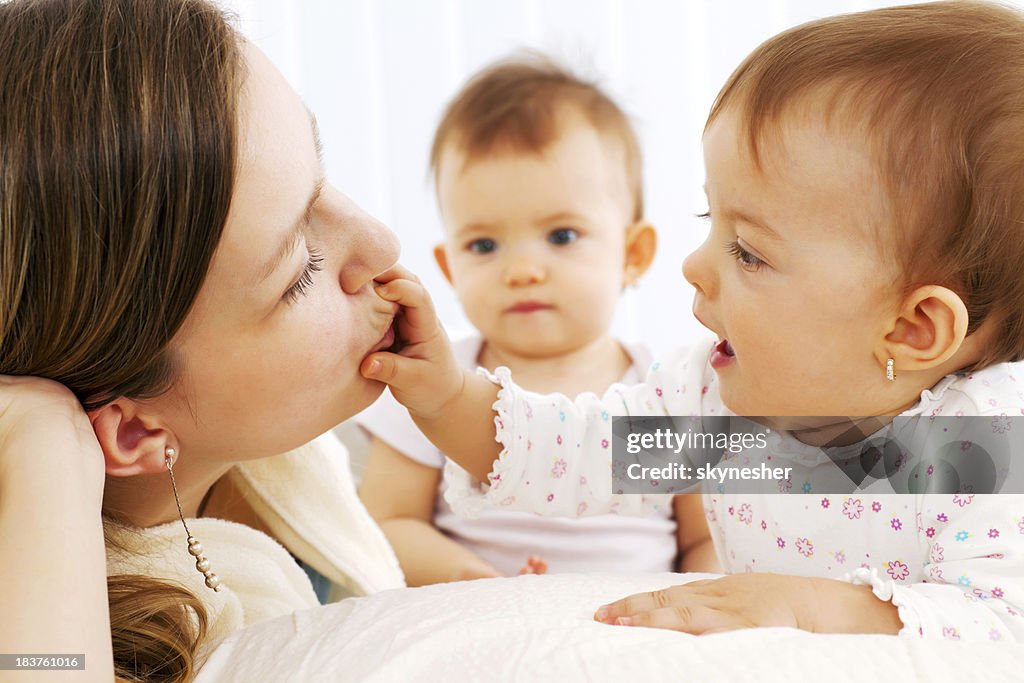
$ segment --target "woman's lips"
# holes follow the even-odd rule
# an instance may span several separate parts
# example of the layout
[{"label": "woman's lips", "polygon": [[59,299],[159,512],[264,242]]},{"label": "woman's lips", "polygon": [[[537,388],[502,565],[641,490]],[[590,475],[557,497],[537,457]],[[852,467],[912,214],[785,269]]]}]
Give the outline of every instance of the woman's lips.
[{"label": "woman's lips", "polygon": [[370,353],[381,351],[389,348],[394,344],[395,340],[394,320],[391,321],[384,335],[378,343],[371,349]]},{"label": "woman's lips", "polygon": [[709,362],[713,369],[718,369],[723,368],[735,362],[735,353],[728,341],[729,340],[723,339],[715,346],[711,354]]},{"label": "woman's lips", "polygon": [[550,310],[554,308],[552,305],[536,301],[520,301],[504,310],[508,313],[530,313],[542,310]]}]

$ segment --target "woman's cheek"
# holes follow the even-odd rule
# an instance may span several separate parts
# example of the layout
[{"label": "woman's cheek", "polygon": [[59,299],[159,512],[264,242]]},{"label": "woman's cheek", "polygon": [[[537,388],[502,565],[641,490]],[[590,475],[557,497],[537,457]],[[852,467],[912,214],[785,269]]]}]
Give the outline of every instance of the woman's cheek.
[{"label": "woman's cheek", "polygon": [[336,364],[339,359],[348,359],[356,367],[362,359],[362,355],[368,352],[378,340],[383,331],[378,334],[373,325],[371,312],[360,310],[348,297],[342,296],[331,305],[322,309],[315,320],[310,321],[307,331],[308,341],[324,358],[326,364]]}]

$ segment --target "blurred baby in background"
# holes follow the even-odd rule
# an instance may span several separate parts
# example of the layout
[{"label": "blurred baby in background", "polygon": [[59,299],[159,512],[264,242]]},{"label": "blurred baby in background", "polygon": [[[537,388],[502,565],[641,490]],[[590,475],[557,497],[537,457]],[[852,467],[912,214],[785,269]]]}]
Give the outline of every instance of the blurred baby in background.
[{"label": "blurred baby in background", "polygon": [[[641,345],[624,345],[609,332],[620,293],[644,274],[656,253],[656,232],[644,219],[641,149],[627,115],[598,87],[575,76],[542,55],[530,54],[496,63],[475,75],[448,106],[435,134],[430,160],[446,237],[435,249],[436,262],[455,290],[467,317],[480,333],[454,343],[456,358],[465,368],[509,366],[521,386],[539,393],[603,393],[611,384],[641,382],[651,362],[648,350]],[[444,498],[446,457],[418,431],[405,410],[387,392],[358,419],[373,439],[359,495],[392,543],[410,586],[526,573],[604,571],[713,571],[718,568],[698,495],[677,496],[672,506],[639,518],[609,514],[574,519],[543,517],[486,505],[474,519],[456,516]],[[556,476],[566,465],[546,443],[529,444],[530,453]]]}]

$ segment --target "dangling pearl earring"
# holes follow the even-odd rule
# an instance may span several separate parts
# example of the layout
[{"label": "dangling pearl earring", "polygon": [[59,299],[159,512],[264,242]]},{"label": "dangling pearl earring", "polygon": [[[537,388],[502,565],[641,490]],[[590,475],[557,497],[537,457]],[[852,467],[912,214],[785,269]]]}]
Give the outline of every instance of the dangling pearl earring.
[{"label": "dangling pearl earring", "polygon": [[195,557],[196,569],[204,575],[206,586],[215,591],[220,591],[221,583],[217,575],[210,570],[210,563],[202,553],[203,548],[200,542],[192,536],[185,521],[180,504],[173,473],[172,466],[176,456],[175,448],[167,447],[165,451],[165,463],[171,478],[172,488],[180,518],[187,534],[188,552]]},{"label": "dangling pearl earring", "polygon": [[895,381],[894,358],[888,358],[886,364],[886,377],[888,381]]}]

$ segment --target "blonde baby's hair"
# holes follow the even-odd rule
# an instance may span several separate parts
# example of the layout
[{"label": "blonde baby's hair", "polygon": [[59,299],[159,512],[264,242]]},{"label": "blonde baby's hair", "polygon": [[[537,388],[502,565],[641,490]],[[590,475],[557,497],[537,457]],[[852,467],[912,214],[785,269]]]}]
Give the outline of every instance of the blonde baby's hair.
[{"label": "blonde baby's hair", "polygon": [[567,107],[582,115],[598,132],[619,142],[624,152],[633,203],[633,221],[643,218],[642,159],[639,142],[628,117],[616,103],[594,83],[580,78],[540,53],[527,52],[517,56],[496,62],[476,74],[453,99],[445,111],[435,133],[430,156],[430,169],[436,179],[443,152],[453,143],[463,153],[467,164],[498,151],[509,151],[540,154],[558,138],[561,121],[560,116]]}]

